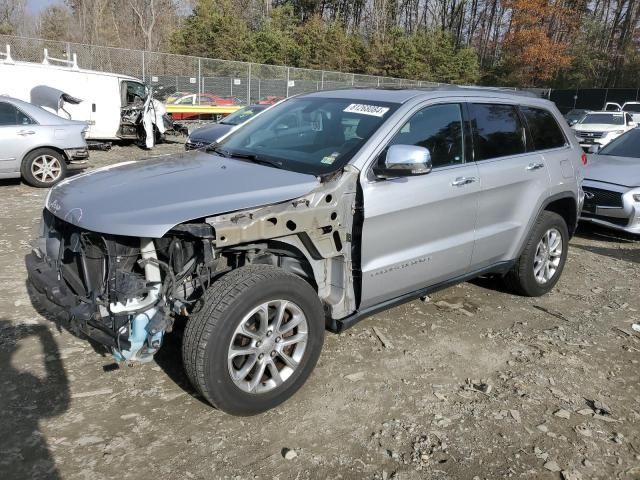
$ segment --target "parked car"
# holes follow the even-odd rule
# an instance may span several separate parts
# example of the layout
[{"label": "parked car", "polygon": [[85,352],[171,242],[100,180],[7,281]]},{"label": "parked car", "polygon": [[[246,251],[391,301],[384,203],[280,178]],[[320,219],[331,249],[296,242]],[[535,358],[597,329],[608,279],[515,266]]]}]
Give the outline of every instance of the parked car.
[{"label": "parked car", "polygon": [[572,109],[564,115],[565,119],[570,126],[574,125],[583,119],[587,114],[591,112],[591,110],[583,109]]},{"label": "parked car", "polygon": [[597,155],[591,155],[585,174],[583,189],[585,193],[585,201],[581,216],[581,220],[640,235],[640,129],[636,128],[625,133],[600,150]]},{"label": "parked car", "polygon": [[637,125],[632,119],[631,115],[625,112],[590,112],[582,120],[572,126],[581,146],[586,151],[593,151],[604,146],[627,131],[633,128]]},{"label": "parked car", "polygon": [[197,128],[188,136],[185,145],[186,150],[198,149],[211,144],[236,127],[244,123],[261,111],[267,108],[269,105],[251,105],[240,109],[224,118],[219,122]]},{"label": "parked car", "polygon": [[11,58],[9,48],[5,53],[0,52],[0,93],[31,103],[64,118],[85,122],[89,126],[85,137],[90,140],[137,140],[143,142],[147,148],[152,148],[157,140],[171,125],[165,121],[164,105],[151,97],[150,92],[140,79],[113,73],[88,70],[79,67],[74,55],[73,60],[51,58],[45,51],[43,63],[15,61]]},{"label": "parked car", "polygon": [[183,361],[189,379],[207,401],[230,414],[251,415],[277,406],[295,393],[311,374],[322,349],[325,326],[336,333],[379,311],[479,275],[502,275],[509,286],[524,296],[540,296],[551,290],[559,279],[582,204],[580,178],[586,157],[556,107],[549,101],[513,92],[455,87],[426,90],[345,89],[294,96],[265,111],[209,148],[98,170],[63,183],[50,192],[43,215],[43,235],[27,263],[30,281],[42,298],[54,303],[74,329],[110,347],[118,360],[149,361],[175,322],[184,322]]},{"label": "parked car", "polygon": [[266,96],[262,98],[257,102],[260,105],[272,105],[284,99],[284,97],[276,96]]},{"label": "parked car", "polygon": [[11,97],[0,95],[0,178],[22,178],[31,185],[37,187],[50,187],[65,178],[68,162],[86,162],[89,156],[85,137],[88,127],[86,123],[64,119],[41,108]]},{"label": "parked car", "polygon": [[640,121],[640,101],[629,101],[621,104],[613,102],[608,102],[605,104],[604,111],[611,111],[626,112],[630,114],[634,122],[639,123]]},{"label": "parked car", "polygon": [[622,105],[622,110],[630,114],[633,120],[636,124],[640,123],[640,102],[636,101],[627,102]]},{"label": "parked car", "polygon": [[186,94],[182,96],[176,97],[170,103],[177,105],[216,105],[220,106],[239,105],[239,100],[235,97],[224,97],[208,93],[204,93],[200,94]]}]

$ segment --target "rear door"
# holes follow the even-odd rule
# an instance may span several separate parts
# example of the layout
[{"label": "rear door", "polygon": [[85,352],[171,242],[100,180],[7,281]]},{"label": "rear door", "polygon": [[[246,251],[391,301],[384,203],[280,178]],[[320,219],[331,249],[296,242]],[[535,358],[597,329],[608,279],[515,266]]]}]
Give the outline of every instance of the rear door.
[{"label": "rear door", "polygon": [[566,137],[555,116],[545,108],[521,106],[520,111],[528,127],[528,149],[538,151],[542,156],[550,178],[554,180],[551,186],[563,190],[562,186],[567,183],[574,185],[576,174],[571,156],[576,155]]},{"label": "rear door", "polygon": [[514,258],[516,248],[525,231],[537,203],[549,187],[549,178],[543,156],[527,147],[526,129],[516,106],[511,104],[495,103],[474,103],[469,106],[475,134],[475,157],[479,170],[481,182],[476,233],[476,242],[472,259],[472,269],[478,269]]},{"label": "rear door", "polygon": [[[426,106],[415,112],[397,132],[388,145],[417,145],[429,148],[434,169],[426,175],[384,179],[366,179],[363,183],[364,217],[361,254],[362,286],[361,309],[463,275],[468,271],[472,255],[479,189],[478,169],[470,155],[470,129],[467,121],[463,120],[463,105],[455,102]],[[386,155],[386,147],[380,156]]]}]

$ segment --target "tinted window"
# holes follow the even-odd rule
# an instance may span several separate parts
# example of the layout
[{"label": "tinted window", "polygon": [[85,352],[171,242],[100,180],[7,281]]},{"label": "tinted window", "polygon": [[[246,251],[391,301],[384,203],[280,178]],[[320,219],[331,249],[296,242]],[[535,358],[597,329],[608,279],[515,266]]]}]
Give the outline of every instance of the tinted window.
[{"label": "tinted window", "polygon": [[464,159],[463,150],[462,119],[461,107],[457,104],[447,104],[430,106],[416,113],[401,129],[389,145],[412,145],[421,146],[429,149],[434,167],[463,163]]},{"label": "tinted window", "polygon": [[473,104],[472,108],[474,120],[477,132],[477,159],[482,160],[523,153],[525,149],[522,126],[517,112],[514,106],[491,104]]},{"label": "tinted window", "polygon": [[611,155],[625,157],[631,157],[640,158],[640,129],[635,128],[622,135],[598,151],[598,155]]},{"label": "tinted window", "polygon": [[525,107],[520,109],[526,119],[535,150],[542,150],[561,147],[565,145],[566,141],[561,129],[558,125],[555,119],[551,113],[545,110],[536,108]]},{"label": "tinted window", "polygon": [[4,102],[0,102],[0,126],[19,125],[27,125],[35,123],[32,119],[23,113],[18,109],[14,106],[8,103]]}]

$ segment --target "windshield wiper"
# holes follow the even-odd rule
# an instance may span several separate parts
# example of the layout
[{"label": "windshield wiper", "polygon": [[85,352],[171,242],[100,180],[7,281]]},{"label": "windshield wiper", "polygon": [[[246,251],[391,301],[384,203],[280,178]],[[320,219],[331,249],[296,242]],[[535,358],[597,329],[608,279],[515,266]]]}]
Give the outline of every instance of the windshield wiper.
[{"label": "windshield wiper", "polygon": [[227,158],[230,157],[230,153],[227,151],[221,148],[221,146],[217,144],[213,144],[206,148],[207,153],[208,152],[213,152],[219,155]]},{"label": "windshield wiper", "polygon": [[252,161],[250,162],[268,166],[276,168],[282,168],[282,162],[274,161],[261,158],[254,154],[232,153],[230,156],[233,158]]}]

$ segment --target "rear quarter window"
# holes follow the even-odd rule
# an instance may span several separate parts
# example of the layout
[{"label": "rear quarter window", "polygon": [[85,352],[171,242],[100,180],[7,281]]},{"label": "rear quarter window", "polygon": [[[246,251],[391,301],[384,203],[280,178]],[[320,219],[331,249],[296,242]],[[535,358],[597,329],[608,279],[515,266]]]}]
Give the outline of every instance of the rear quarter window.
[{"label": "rear quarter window", "polygon": [[567,143],[564,135],[554,116],[549,111],[540,108],[526,107],[521,107],[520,109],[526,120],[533,145],[535,150],[543,150],[563,147]]},{"label": "rear quarter window", "polygon": [[476,160],[485,160],[524,153],[525,147],[523,127],[516,107],[512,105],[496,104],[470,104],[476,135]]}]

